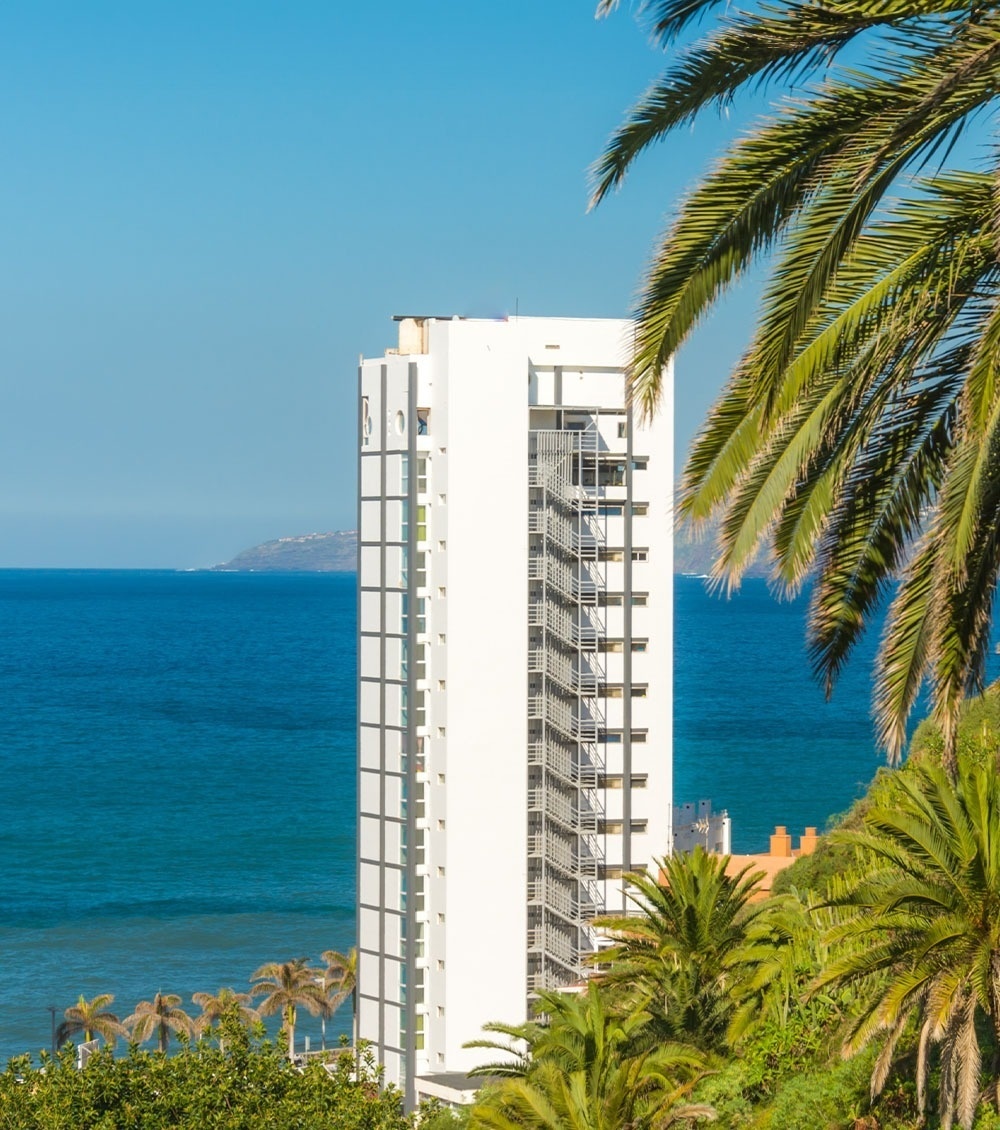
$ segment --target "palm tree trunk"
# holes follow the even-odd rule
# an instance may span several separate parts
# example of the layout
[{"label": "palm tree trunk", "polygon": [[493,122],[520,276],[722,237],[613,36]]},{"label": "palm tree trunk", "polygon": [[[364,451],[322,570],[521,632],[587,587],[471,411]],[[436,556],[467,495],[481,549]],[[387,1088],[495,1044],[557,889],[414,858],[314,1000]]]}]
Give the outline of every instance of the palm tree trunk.
[{"label": "palm tree trunk", "polygon": [[942,766],[953,786],[958,783],[957,732],[957,720],[947,720],[943,727],[944,745],[942,752]]},{"label": "palm tree trunk", "polygon": [[994,1049],[991,1064],[991,1070],[990,1085],[988,1090],[992,1092],[992,1099],[995,1109],[1000,1111],[1000,953],[994,952],[991,958],[991,973],[990,996],[991,1015],[994,1043]]},{"label": "palm tree trunk", "polygon": [[355,1080],[360,1081],[360,1063],[358,1047],[358,1020],[357,997],[357,991],[356,987],[352,991],[352,1030],[353,1052],[355,1064]]},{"label": "palm tree trunk", "polygon": [[285,1018],[286,1029],[288,1034],[288,1053],[290,1061],[294,1061],[295,1056],[294,1051],[295,1046],[294,1041],[296,1015],[294,1006],[290,1006],[286,1009]]}]

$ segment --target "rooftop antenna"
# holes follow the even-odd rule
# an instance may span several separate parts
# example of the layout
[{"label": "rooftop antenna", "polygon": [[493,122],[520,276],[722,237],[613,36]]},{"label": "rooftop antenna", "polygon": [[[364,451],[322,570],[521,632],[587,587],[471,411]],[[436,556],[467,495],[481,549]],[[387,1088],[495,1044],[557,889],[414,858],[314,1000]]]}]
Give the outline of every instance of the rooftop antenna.
[{"label": "rooftop antenna", "polygon": [[517,320],[518,316],[519,300],[516,296],[515,301],[515,320]]}]

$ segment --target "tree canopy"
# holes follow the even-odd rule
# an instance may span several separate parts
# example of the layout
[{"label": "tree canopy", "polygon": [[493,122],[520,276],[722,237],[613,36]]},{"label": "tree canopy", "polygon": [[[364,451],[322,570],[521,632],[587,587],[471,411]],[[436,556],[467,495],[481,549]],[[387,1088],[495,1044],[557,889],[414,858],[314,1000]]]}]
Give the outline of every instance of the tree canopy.
[{"label": "tree canopy", "polygon": [[[879,738],[895,763],[905,745],[907,716],[929,678],[950,774],[955,775],[954,736],[961,699],[982,680],[1000,560],[1000,348],[1000,264],[996,252],[996,150],[986,136],[965,167],[947,167],[955,143],[971,132],[1000,91],[1000,9],[964,0],[814,0],[722,7],[712,0],[644,0],[654,41],[671,54],[664,74],[636,104],[595,168],[595,203],[620,184],[643,151],[696,118],[763,86],[778,98],[771,111],[735,141],[687,196],[656,249],[637,304],[638,330],[629,376],[632,398],[648,413],[657,408],[663,366],[722,294],[757,260],[771,268],[755,333],[689,452],[679,508],[694,523],[723,510],[715,579],[733,587],[762,542],[771,545],[775,581],[791,593],[814,574],[809,634],[812,661],[829,690],[876,608],[894,590],[878,663],[875,698]],[[704,22],[709,29],[691,42],[691,29]]]}]

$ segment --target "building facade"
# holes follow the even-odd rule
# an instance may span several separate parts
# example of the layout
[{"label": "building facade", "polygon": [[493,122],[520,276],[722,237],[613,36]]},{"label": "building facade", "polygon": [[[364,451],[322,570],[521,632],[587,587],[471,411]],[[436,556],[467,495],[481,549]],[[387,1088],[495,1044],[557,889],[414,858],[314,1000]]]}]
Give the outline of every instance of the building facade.
[{"label": "building facade", "polygon": [[578,982],[595,945],[593,916],[626,907],[620,876],[669,851],[672,839],[672,381],[667,373],[663,408],[652,422],[642,425],[624,403],[623,369],[632,324],[617,320],[399,318],[399,346],[360,365],[358,1031],[410,1099],[482,1061],[482,1052],[462,1048],[489,1020],[522,1021],[537,990]]}]

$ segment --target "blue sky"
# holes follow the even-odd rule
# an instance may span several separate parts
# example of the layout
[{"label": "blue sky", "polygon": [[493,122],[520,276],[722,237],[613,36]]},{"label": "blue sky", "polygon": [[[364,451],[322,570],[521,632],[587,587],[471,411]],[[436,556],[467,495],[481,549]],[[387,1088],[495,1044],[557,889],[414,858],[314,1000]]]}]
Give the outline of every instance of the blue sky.
[{"label": "blue sky", "polygon": [[[587,215],[587,169],[628,107],[664,64],[628,9],[596,22],[594,0],[514,0],[501,6],[437,0],[426,3],[201,2],[12,0],[0,7],[0,258],[0,567],[198,567],[224,560],[249,544],[283,535],[354,526],[354,394],[358,354],[378,354],[393,338],[392,314],[403,311],[489,315],[510,313],[621,317],[628,313],[652,240],[726,130],[726,123],[706,122],[648,156],[616,198]],[[745,294],[718,312],[678,360],[677,439],[684,447],[736,355],[748,325]]]}]

